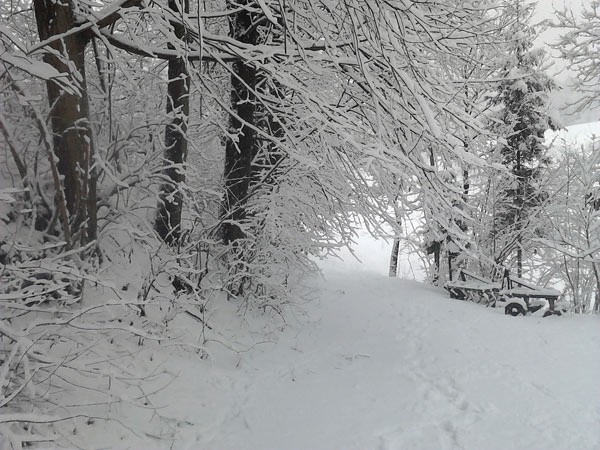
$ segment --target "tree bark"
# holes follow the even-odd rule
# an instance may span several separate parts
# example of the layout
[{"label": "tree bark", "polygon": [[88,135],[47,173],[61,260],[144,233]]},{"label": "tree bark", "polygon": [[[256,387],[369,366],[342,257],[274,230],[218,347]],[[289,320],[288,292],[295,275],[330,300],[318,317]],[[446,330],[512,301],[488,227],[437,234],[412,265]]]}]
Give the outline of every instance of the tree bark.
[{"label": "tree bark", "polygon": [[[164,167],[163,174],[167,180],[161,185],[155,228],[162,240],[171,245],[176,244],[181,238],[181,223],[183,204],[183,198],[181,187],[185,180],[185,175],[183,165],[187,159],[188,147],[187,129],[189,116],[189,103],[190,81],[186,59],[182,57],[168,61],[167,114],[172,116],[171,123],[166,126],[165,135]],[[189,9],[189,0],[184,0],[183,6],[178,1],[170,0],[169,6],[176,14],[180,13],[181,6],[186,14]],[[180,24],[174,24],[174,31],[178,39],[185,39],[185,27]]]},{"label": "tree bark", "polygon": [[[254,92],[257,84],[257,69],[239,60],[232,65],[231,88],[231,106],[233,113],[229,118],[229,129],[231,134],[238,138],[228,138],[226,143],[224,175],[225,195],[222,210],[222,237],[225,244],[229,244],[246,237],[243,226],[247,216],[246,206],[251,182],[253,177],[252,163],[258,151],[258,145],[256,131],[250,126],[256,124],[256,105]],[[259,39],[258,27],[254,25],[255,16],[246,10],[241,10],[230,17],[230,34],[232,38],[247,44],[257,44]],[[236,2],[228,1],[228,8],[235,9],[240,5]],[[250,3],[244,0],[243,4]]]},{"label": "tree bark", "polygon": [[[80,33],[73,33],[53,42],[49,46],[56,52],[44,54],[44,61],[62,73],[70,73],[74,69],[79,79],[79,94],[75,95],[65,92],[53,81],[47,81],[47,90],[50,107],[50,121],[53,133],[53,150],[58,160],[57,167],[63,179],[66,206],[70,217],[68,224],[63,224],[75,232],[80,232],[80,243],[88,242],[96,238],[96,202],[95,181],[90,170],[93,164],[92,135],[90,126],[85,67],[85,49],[89,38]],[[76,26],[72,5],[48,0],[34,0],[34,7],[39,36],[41,41],[67,32]],[[70,242],[71,247],[76,242]]]},{"label": "tree bark", "polygon": [[596,291],[594,297],[595,297],[594,308],[594,312],[599,313],[600,313],[600,271],[598,263],[592,262],[592,266],[596,281]]},{"label": "tree bark", "polygon": [[432,282],[433,285],[437,286],[439,282],[440,275],[441,261],[441,243],[437,241],[433,245],[431,250],[434,255],[434,272]]},{"label": "tree bark", "polygon": [[517,240],[517,277],[522,278],[523,255],[522,250],[523,213],[524,205],[524,188],[523,184],[524,182],[521,169],[521,151],[517,148],[516,155],[516,164],[517,188],[517,194],[516,199],[518,211],[516,227],[518,235]]},{"label": "tree bark", "polygon": [[[400,243],[400,238],[398,234],[394,238],[390,259],[389,272],[389,277],[398,277],[398,263]],[[401,192],[401,182],[397,178],[394,182],[394,187],[396,191],[393,200],[394,217],[397,227],[397,232],[400,233],[400,229],[402,222],[401,216],[401,212],[400,208],[398,204],[400,198]]]},{"label": "tree bark", "polygon": [[400,238],[395,238],[393,244],[390,260],[389,271],[389,277],[398,277],[398,262],[400,242]]},{"label": "tree bark", "polygon": [[523,261],[522,244],[522,240],[520,236],[519,239],[517,251],[517,277],[522,278],[523,276]]}]

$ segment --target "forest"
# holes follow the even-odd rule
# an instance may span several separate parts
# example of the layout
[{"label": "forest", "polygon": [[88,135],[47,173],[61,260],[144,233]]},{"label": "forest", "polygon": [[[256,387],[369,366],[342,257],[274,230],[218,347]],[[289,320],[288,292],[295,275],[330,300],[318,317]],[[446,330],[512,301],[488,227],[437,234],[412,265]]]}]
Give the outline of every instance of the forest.
[{"label": "forest", "polygon": [[[429,283],[440,287],[461,268],[496,281],[506,270],[537,285],[558,288],[572,315],[600,314],[600,141],[593,138],[581,146],[555,141],[550,152],[544,133],[565,126],[551,109],[550,96],[560,87],[549,73],[547,52],[534,43],[541,30],[553,28],[563,33],[552,49],[576,75],[569,111],[585,111],[600,106],[600,2],[589,2],[578,15],[565,8],[555,12],[553,21],[534,22],[535,5],[525,0],[151,0],[0,0],[0,431],[11,449],[49,442],[68,447],[69,421],[94,420],[89,410],[78,404],[109,406],[123,400],[117,386],[138,386],[152,375],[140,377],[127,369],[136,347],[163,345],[177,335],[177,319],[185,316],[203,333],[216,332],[210,317],[218,308],[233,305],[237,315],[261,314],[271,322],[286,321],[306,298],[306,285],[320,270],[319,262],[353,246],[360,228],[391,242],[390,277],[397,277],[399,252],[420,254]],[[197,357],[209,358],[201,342],[188,350]]]}]

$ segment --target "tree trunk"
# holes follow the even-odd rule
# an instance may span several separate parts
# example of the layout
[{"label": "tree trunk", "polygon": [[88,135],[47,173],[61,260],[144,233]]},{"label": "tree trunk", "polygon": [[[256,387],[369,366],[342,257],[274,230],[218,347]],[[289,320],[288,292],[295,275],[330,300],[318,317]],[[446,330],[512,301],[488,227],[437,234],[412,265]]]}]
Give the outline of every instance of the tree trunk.
[{"label": "tree trunk", "polygon": [[523,264],[522,243],[522,239],[520,235],[518,239],[517,258],[517,277],[522,279],[523,275]]},{"label": "tree trunk", "polygon": [[522,267],[523,263],[522,242],[523,219],[524,209],[524,180],[522,175],[521,158],[521,151],[517,149],[516,156],[516,164],[517,188],[517,192],[516,201],[518,210],[516,228],[517,226],[517,277],[522,278]]},{"label": "tree trunk", "polygon": [[[256,131],[250,126],[256,123],[256,106],[254,93],[257,82],[257,69],[241,61],[232,64],[231,91],[231,106],[233,113],[229,118],[229,130],[232,135],[237,136],[237,140],[230,138],[226,141],[224,176],[225,196],[222,208],[222,235],[224,243],[228,244],[245,237],[243,226],[247,215],[246,206],[248,198],[250,184],[253,177],[253,170],[252,163],[258,151],[258,145]],[[253,25],[255,16],[246,10],[241,10],[230,17],[230,34],[232,38],[247,44],[257,44],[259,39],[258,27]],[[232,9],[238,8],[239,3],[228,0],[228,7]]]},{"label": "tree trunk", "polygon": [[389,277],[398,277],[398,262],[400,242],[400,238],[395,238],[393,244],[390,261],[389,270]]},{"label": "tree trunk", "polygon": [[[183,165],[187,159],[188,145],[187,130],[189,115],[189,103],[190,81],[186,59],[182,58],[168,60],[167,115],[172,115],[171,123],[166,126],[165,135],[164,167],[163,174],[167,180],[161,185],[155,228],[162,240],[171,245],[176,244],[181,236],[181,222],[183,205],[182,184],[185,180],[185,175]],[[185,39],[185,27],[179,24],[174,24],[174,31],[178,39]],[[181,6],[176,0],[169,0],[169,8],[178,14]],[[186,14],[189,9],[189,0],[184,0],[183,7]]]},{"label": "tree trunk", "polygon": [[[79,79],[79,95],[68,94],[52,81],[47,81],[47,89],[50,108],[50,121],[53,133],[53,142],[54,152],[58,160],[58,172],[62,175],[66,206],[70,216],[69,224],[63,224],[80,233],[80,242],[85,243],[96,238],[96,202],[95,181],[90,169],[93,163],[92,142],[92,135],[90,126],[85,67],[85,50],[88,38],[80,33],[73,33],[48,45],[56,52],[44,54],[44,61],[61,73],[69,73],[74,69]],[[70,5],[48,0],[33,0],[39,36],[41,41],[67,32],[77,25]]]},{"label": "tree trunk", "polygon": [[440,271],[441,259],[441,244],[438,242],[435,243],[434,252],[434,269],[433,284],[437,286],[439,282]]},{"label": "tree trunk", "polygon": [[[389,272],[389,277],[398,277],[398,264],[400,241],[399,234],[394,238],[393,245],[390,259]],[[396,191],[393,201],[394,217],[396,223],[397,229],[396,233],[400,233],[400,228],[402,224],[401,213],[400,207],[398,205],[401,193],[401,182],[397,178],[394,182],[394,187]]]},{"label": "tree trunk", "polygon": [[596,281],[596,288],[594,308],[594,312],[599,313],[600,313],[600,271],[598,263],[592,262],[592,266]]}]

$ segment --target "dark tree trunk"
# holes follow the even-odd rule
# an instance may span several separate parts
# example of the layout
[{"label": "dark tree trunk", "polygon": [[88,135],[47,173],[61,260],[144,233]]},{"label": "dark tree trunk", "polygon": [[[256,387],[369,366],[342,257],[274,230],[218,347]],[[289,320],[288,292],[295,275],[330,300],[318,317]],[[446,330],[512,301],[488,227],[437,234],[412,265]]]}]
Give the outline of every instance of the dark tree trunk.
[{"label": "dark tree trunk", "polygon": [[[81,232],[80,240],[83,244],[96,238],[96,202],[95,181],[90,169],[93,163],[92,144],[92,135],[90,127],[85,68],[85,49],[89,38],[80,33],[73,33],[51,43],[50,47],[63,57],[50,53],[44,54],[44,61],[62,73],[70,73],[74,68],[79,77],[79,96],[67,93],[51,80],[46,83],[50,108],[50,121],[53,134],[53,142],[54,152],[58,160],[58,172],[62,175],[66,206],[70,217],[69,224],[63,224],[75,232]],[[77,25],[70,4],[46,0],[33,0],[38,30],[41,41],[67,32]]]},{"label": "dark tree trunk", "polygon": [[463,193],[462,197],[463,201],[465,204],[468,202],[468,198],[470,190],[470,177],[469,170],[467,169],[463,169]]},{"label": "dark tree trunk", "polygon": [[437,243],[437,245],[435,249],[434,250],[434,269],[435,271],[433,279],[433,283],[434,285],[438,285],[439,281],[440,270],[441,256],[441,247],[439,243]]},{"label": "dark tree trunk", "polygon": [[517,230],[517,277],[522,278],[523,255],[522,250],[522,237],[523,225],[524,203],[524,184],[525,180],[523,179],[522,172],[521,151],[517,149],[516,156],[516,166],[515,170],[517,178],[517,191],[516,195],[517,209],[517,224],[516,222]]},{"label": "dark tree trunk", "polygon": [[[171,245],[177,244],[181,236],[181,222],[183,205],[182,184],[185,180],[184,165],[187,158],[188,146],[187,130],[189,115],[189,103],[190,79],[185,58],[170,59],[168,65],[167,114],[172,116],[171,123],[166,126],[165,135],[164,167],[163,174],[167,180],[161,185],[155,228],[162,240]],[[174,24],[174,31],[178,39],[185,39],[185,27],[180,24]],[[178,14],[181,6],[177,1],[169,0],[169,8]],[[186,14],[189,9],[189,0],[184,0],[183,7]]]},{"label": "dark tree trunk", "polygon": [[[440,273],[441,257],[441,242],[437,241],[432,243],[428,253],[434,253],[434,271],[432,283],[437,286],[439,282]],[[429,149],[429,160],[430,166],[434,168],[436,167],[434,151],[432,145]]]},{"label": "dark tree trunk", "polygon": [[594,297],[595,302],[594,303],[594,312],[600,313],[600,264],[598,264],[594,262],[592,262],[592,267],[594,274],[596,282],[596,291]]},{"label": "dark tree trunk", "polygon": [[519,239],[519,241],[517,251],[517,277],[522,278],[523,274],[523,259],[521,243],[521,239]]},{"label": "dark tree trunk", "polygon": [[[231,94],[231,106],[233,113],[229,118],[229,132],[237,137],[237,140],[231,138],[226,141],[224,174],[225,196],[222,209],[222,234],[223,240],[227,245],[246,236],[242,228],[247,216],[246,204],[248,199],[249,189],[253,176],[253,162],[258,150],[258,144],[256,132],[250,125],[256,125],[256,105],[254,92],[257,84],[257,69],[239,60],[232,65],[233,74],[231,78],[232,87]],[[259,39],[258,27],[253,24],[255,17],[249,11],[243,10],[231,16],[230,21],[230,34],[232,38],[247,44],[257,44]],[[228,7],[233,9],[238,7],[238,3],[228,1]]]},{"label": "dark tree trunk", "polygon": [[394,217],[397,226],[396,233],[398,233],[394,238],[391,255],[390,257],[389,274],[390,277],[398,277],[398,263],[400,244],[400,230],[402,223],[401,215],[401,211],[399,205],[398,205],[401,193],[401,183],[397,178],[394,182],[394,188],[396,191],[393,201]]},{"label": "dark tree trunk", "polygon": [[390,260],[389,271],[389,277],[398,277],[398,262],[400,242],[400,238],[395,238],[393,244]]},{"label": "dark tree trunk", "polygon": [[183,196],[181,190],[181,186],[185,179],[183,164],[187,158],[188,145],[187,136],[187,126],[189,114],[189,79],[185,61],[179,59],[168,62],[167,113],[173,115],[171,123],[166,126],[165,133],[164,170],[163,174],[167,180],[161,186],[159,196],[160,200],[157,209],[157,215],[155,227],[158,234],[167,244],[175,244],[181,238],[181,222],[183,203]]}]

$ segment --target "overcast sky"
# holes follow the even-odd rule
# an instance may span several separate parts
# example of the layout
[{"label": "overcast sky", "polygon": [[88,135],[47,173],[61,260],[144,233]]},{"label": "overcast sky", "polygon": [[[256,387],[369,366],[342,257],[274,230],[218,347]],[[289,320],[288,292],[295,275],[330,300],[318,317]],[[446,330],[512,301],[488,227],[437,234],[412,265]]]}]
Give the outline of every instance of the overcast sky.
[{"label": "overcast sky", "polygon": [[552,16],[554,9],[562,9],[566,6],[576,12],[581,10],[581,4],[587,5],[591,5],[592,0],[537,0],[536,14],[540,15],[543,19]]},{"label": "overcast sky", "polygon": [[[563,10],[565,7],[574,12],[576,16],[582,11],[584,5],[591,5],[592,0],[574,0],[570,1],[560,0],[538,0],[536,6],[534,21],[538,22],[554,18],[556,9]],[[557,38],[562,34],[561,29],[549,29],[540,36],[541,41],[547,44],[555,43]]]},{"label": "overcast sky", "polygon": [[[588,111],[584,111],[576,114],[570,111],[564,106],[565,102],[573,100],[577,95],[573,90],[568,87],[569,79],[574,77],[575,73],[568,71],[568,63],[557,56],[558,52],[552,50],[549,45],[556,42],[558,38],[564,31],[557,29],[549,29],[540,35],[538,41],[538,45],[546,47],[550,60],[554,64],[549,68],[548,72],[562,89],[555,91],[552,95],[553,108],[557,111],[561,119],[562,125],[571,125],[577,123],[596,121],[600,119],[600,110]],[[584,7],[591,5],[592,0],[537,0],[536,11],[534,18],[535,22],[552,19],[556,9],[561,10],[567,8],[573,11],[577,17]]]}]

